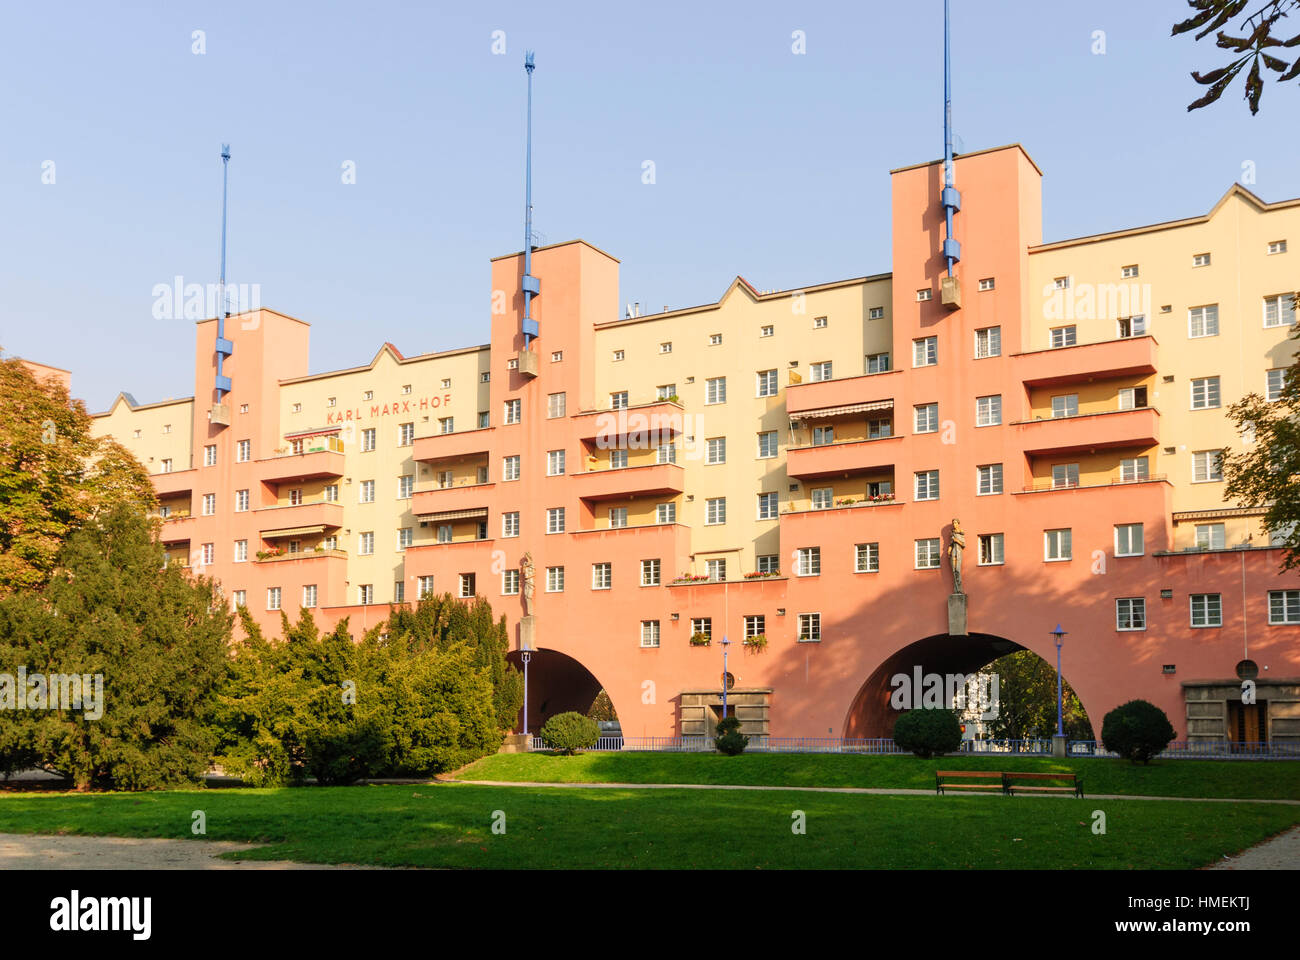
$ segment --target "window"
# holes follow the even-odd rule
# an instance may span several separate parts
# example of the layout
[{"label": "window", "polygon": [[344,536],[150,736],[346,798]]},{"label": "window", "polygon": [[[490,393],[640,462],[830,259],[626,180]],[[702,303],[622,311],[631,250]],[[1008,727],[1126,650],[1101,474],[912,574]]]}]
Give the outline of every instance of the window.
[{"label": "window", "polygon": [[202,496],[201,511],[202,515],[207,516],[214,515],[216,511],[216,497],[215,493],[207,493]]},{"label": "window", "polygon": [[814,320],[814,329],[823,329],[827,327],[828,323],[828,318],[824,316],[822,317],[816,317]]},{"label": "window", "polygon": [[592,565],[592,589],[610,589],[612,580],[612,565],[606,561],[601,563],[596,563]]},{"label": "window", "polygon": [[1295,319],[1294,295],[1289,293],[1264,298],[1264,315],[1263,326],[1268,327],[1294,326]]},{"label": "window", "polygon": [[697,635],[702,635],[707,638],[711,639],[711,617],[699,617],[691,619],[691,630],[692,636]]},{"label": "window", "polygon": [[404,550],[413,545],[413,528],[409,527],[398,528],[397,535],[397,550]]},{"label": "window", "polygon": [[362,480],[359,487],[360,493],[359,503],[372,503],[375,499],[375,480]]},{"label": "window", "polygon": [[235,512],[246,512],[249,508],[249,490],[245,489],[236,491],[235,502]]},{"label": "window", "polygon": [[206,566],[215,563],[215,545],[211,543],[203,543],[201,550],[201,563]]},{"label": "window", "polygon": [[778,392],[777,375],[777,369],[759,371],[756,375],[756,397],[763,397],[776,396]]},{"label": "window", "polygon": [[975,357],[979,359],[1000,356],[1001,351],[1000,334],[1000,326],[986,328],[975,330]]},{"label": "window", "polygon": [[658,523],[676,523],[676,503],[673,502],[657,504],[656,519]]},{"label": "window", "polygon": [[1117,338],[1131,338],[1145,335],[1147,331],[1145,317],[1140,315],[1117,319]]},{"label": "window", "polygon": [[833,379],[832,372],[832,361],[815,362],[810,365],[810,377],[812,382],[828,381]]},{"label": "window", "polygon": [[706,380],[706,404],[711,404],[724,403],[726,400],[726,377],[720,377],[718,378],[711,378]]},{"label": "window", "polygon": [[659,346],[659,354],[668,354],[672,352],[672,342],[661,342]]},{"label": "window", "polygon": [[[440,388],[444,390],[450,389],[452,383],[450,378],[442,378],[440,382]],[[405,392],[409,392],[409,388],[404,391]]]},{"label": "window", "polygon": [[453,524],[440,524],[437,528],[436,535],[436,539],[438,543],[449,543],[453,542]]},{"label": "window", "polygon": [[774,575],[779,574],[779,555],[759,555],[756,557],[757,571],[760,573],[770,574]]},{"label": "window", "polygon": [[874,374],[886,372],[890,369],[890,354],[886,352],[868,355],[866,357],[866,372],[869,374]]},{"label": "window", "polygon": [[415,426],[413,422],[399,423],[399,437],[398,446],[408,446],[413,445]]},{"label": "window", "polygon": [[609,469],[619,469],[626,468],[629,463],[629,457],[628,450],[624,448],[614,448],[609,451]]},{"label": "window", "polygon": [[878,439],[890,437],[892,434],[892,420],[883,419],[872,419],[868,421],[868,439]]},{"label": "window", "polygon": [[915,554],[914,565],[916,569],[937,569],[940,565],[940,557],[941,551],[939,538],[916,539],[914,548]]},{"label": "window", "polygon": [[757,435],[758,439],[758,448],[757,457],[763,459],[776,457],[778,453],[778,431],[763,431]]},{"label": "window", "polygon": [[727,580],[727,563],[725,558],[706,559],[706,574],[710,581],[721,582]]},{"label": "window", "polygon": [[405,582],[400,580],[394,583],[393,601],[396,603],[403,603],[405,599]]},{"label": "window", "polygon": [[811,489],[811,507],[815,510],[822,510],[831,508],[833,504],[833,487],[821,487]]},{"label": "window", "polygon": [[880,564],[879,542],[855,544],[854,573],[870,573],[879,572]]},{"label": "window", "polygon": [[1078,415],[1078,394],[1052,396],[1052,418],[1074,417]]},{"label": "window", "polygon": [[1266,371],[1266,399],[1271,402],[1280,399],[1287,379],[1288,371],[1285,367]]},{"label": "window", "polygon": [[1191,409],[1203,409],[1216,408],[1220,406],[1220,378],[1216,376],[1191,380]]},{"label": "window", "polygon": [[937,336],[913,339],[913,367],[919,367],[937,365]]},{"label": "window", "polygon": [[[329,397],[327,400],[327,407],[332,408],[336,407],[337,403],[337,397]],[[241,409],[241,412],[248,412],[244,409]]]},{"label": "window", "polygon": [[926,302],[932,300],[932,289],[928,288],[924,288],[916,290],[916,298],[917,302]]},{"label": "window", "polygon": [[1300,590],[1269,591],[1269,624],[1291,624],[1300,623]]},{"label": "window", "polygon": [[934,470],[915,472],[915,493],[914,497],[915,501],[934,500],[939,499],[939,470]]},{"label": "window", "polygon": [[502,571],[502,595],[511,596],[519,594],[519,569],[507,569]]},{"label": "window", "polygon": [[303,504],[303,490],[300,488],[293,488],[289,490],[289,505],[294,506]]},{"label": "window", "polygon": [[474,573],[460,573],[458,579],[459,597],[464,598],[473,598],[476,593],[476,578]]},{"label": "window", "polygon": [[512,358],[507,360],[507,370],[518,370],[518,358]]},{"label": "window", "polygon": [[246,439],[238,441],[236,460],[238,462],[248,462],[251,458],[251,441]]},{"label": "window", "polygon": [[1203,549],[1224,549],[1226,545],[1226,526],[1222,523],[1211,523],[1209,524],[1199,524],[1195,526],[1196,547]]},{"label": "window", "polygon": [[503,481],[519,480],[520,476],[520,455],[512,455],[503,457]]},{"label": "window", "polygon": [[1270,255],[1282,254],[1287,252],[1287,240],[1280,240],[1267,243],[1267,254]]},{"label": "window", "polygon": [[1071,288],[1071,278],[1067,276],[1055,278],[1053,282],[1054,288],[1059,290]]},{"label": "window", "polygon": [[914,432],[920,434],[938,432],[938,418],[937,403],[931,403],[914,406]]},{"label": "window", "polygon": [[1044,530],[1044,540],[1045,544],[1044,555],[1044,561],[1067,561],[1072,559],[1072,528],[1063,528],[1063,529]]},{"label": "window", "polygon": [[1190,599],[1190,626],[1203,628],[1222,626],[1222,607],[1221,594],[1191,594]]},{"label": "window", "polygon": [[434,577],[431,575],[424,575],[417,578],[417,599],[421,599],[432,594],[434,587]]},{"label": "window", "polygon": [[169,473],[173,471],[173,460],[169,458],[161,460],[161,473]]},{"label": "window", "polygon": [[566,392],[548,394],[547,413],[547,418],[560,418],[566,416]]},{"label": "window", "polygon": [[656,448],[656,462],[659,464],[672,463],[676,464],[676,446],[670,442],[659,444]]},{"label": "window", "polygon": [[671,398],[677,397],[677,393],[676,384],[659,385],[656,389],[656,399],[659,401],[667,401]]},{"label": "window", "polygon": [[290,450],[293,455],[302,455],[304,452],[304,440],[300,438],[298,439],[290,440]]},{"label": "window", "polygon": [[1120,478],[1122,482],[1133,482],[1149,479],[1149,458],[1144,456],[1129,458],[1123,458],[1120,462]]},{"label": "window", "polygon": [[245,590],[235,590],[232,595],[232,601],[234,610],[245,606],[247,602]]},{"label": "window", "polygon": [[548,451],[547,458],[547,476],[557,476],[564,475],[566,463],[565,450],[561,449]]},{"label": "window", "polygon": [[821,613],[798,614],[798,642],[819,642],[821,638]]},{"label": "window", "polygon": [[721,333],[715,333],[710,335],[709,342],[710,345],[721,345],[723,341],[723,337]]},{"label": "window", "polygon": [[724,437],[706,439],[706,464],[722,464],[726,462],[726,437]]},{"label": "window", "polygon": [[246,562],[248,558],[248,540],[239,540],[234,542],[234,562]]},{"label": "window", "polygon": [[834,425],[814,427],[812,433],[812,445],[817,446],[822,445],[826,445],[834,443]]},{"label": "window", "polygon": [[1193,482],[1209,482],[1222,480],[1221,450],[1209,450],[1193,452]]},{"label": "window", "polygon": [[162,434],[166,435],[171,433],[172,428],[170,424],[165,424],[162,429]]},{"label": "window", "polygon": [[1193,256],[1193,267],[1202,267],[1210,265],[1211,261],[1211,253],[1201,253]]},{"label": "window", "polygon": [[1146,387],[1129,387],[1120,389],[1118,394],[1120,410],[1127,410],[1138,409],[1147,407],[1148,395]]},{"label": "window", "polygon": [[1079,463],[1068,463],[1066,464],[1055,464],[1052,468],[1052,489],[1079,487]]},{"label": "window", "polygon": [[359,555],[373,555],[374,551],[374,532],[363,532],[359,534],[358,551]]},{"label": "window", "polygon": [[305,608],[314,608],[317,604],[317,584],[309,584],[303,586],[301,606]]},{"label": "window", "polygon": [[546,592],[554,593],[563,592],[565,583],[563,566],[546,567]]},{"label": "window", "polygon": [[714,525],[726,523],[726,499],[725,498],[712,498],[706,499],[706,525]]},{"label": "window", "polygon": [[776,519],[778,515],[778,493],[774,492],[764,492],[757,495],[758,500],[757,519],[761,520],[772,519]]},{"label": "window", "polygon": [[267,589],[267,610],[277,610],[281,609],[281,587],[272,587]]},{"label": "window", "polygon": [[[247,414],[249,411],[249,404],[245,403],[240,405],[239,412],[242,414]],[[331,402],[330,406],[333,406],[333,402]]]},{"label": "window", "polygon": [[770,337],[774,335],[774,325],[764,325],[760,327],[760,337]]},{"label": "window", "polygon": [[214,444],[204,446],[204,466],[215,466],[217,463],[217,446]]},{"label": "window", "polygon": [[1189,310],[1189,338],[1199,338],[1219,335],[1219,329],[1218,304],[1194,307]]},{"label": "window", "polygon": [[520,521],[520,515],[518,511],[512,511],[502,513],[502,537],[515,537],[519,536]]},{"label": "window", "polygon": [[986,495],[1001,494],[1003,490],[1003,465],[999,463],[981,466],[977,467],[977,495]]},{"label": "window", "polygon": [[765,635],[765,615],[748,615],[744,617],[745,629],[745,638],[748,639],[762,635]]},{"label": "window", "polygon": [[1124,557],[1141,556],[1144,552],[1144,532],[1142,523],[1132,523],[1115,525],[1115,557]]},{"label": "window", "polygon": [[328,535],[323,538],[321,546],[326,550],[333,550],[337,549],[337,535]]},{"label": "window", "polygon": [[403,475],[398,478],[398,488],[397,499],[409,499],[413,496],[414,475]]},{"label": "window", "polygon": [[643,620],[641,623],[641,633],[640,646],[643,648],[658,648],[660,645],[660,621],[656,620]]},{"label": "window", "polygon": [[1005,562],[1004,553],[1004,534],[1000,533],[978,535],[978,565],[1000,565]]},{"label": "window", "polygon": [[1145,598],[1121,598],[1116,600],[1116,622],[1117,630],[1123,631],[1146,630],[1145,603]]},{"label": "window", "polygon": [[376,449],[376,428],[366,428],[362,430],[362,452],[368,452]]},{"label": "window", "polygon": [[884,306],[869,307],[868,316],[870,320],[884,319]]},{"label": "window", "polygon": [[796,575],[801,576],[815,576],[820,575],[820,547],[807,547],[796,549]]},{"label": "window", "polygon": [[521,420],[521,400],[517,398],[504,401],[504,420],[505,424],[518,424]]},{"label": "window", "polygon": [[563,533],[565,530],[565,507],[548,508],[547,513],[547,534],[553,534]]},{"label": "window", "polygon": [[1121,274],[1122,278],[1127,279],[1137,278],[1139,275],[1139,268],[1137,264],[1133,265],[1123,266],[1121,269]]},{"label": "window", "polygon": [[979,280],[978,287],[978,291],[983,292],[990,291],[995,289],[995,278],[983,278]]},{"label": "window", "polygon": [[661,570],[660,559],[645,559],[641,561],[641,586],[654,586],[660,584]]},{"label": "window", "polygon": [[976,427],[983,427],[1001,424],[1001,395],[977,397],[977,416]]},{"label": "window", "polygon": [[1060,327],[1051,329],[1050,334],[1050,344],[1053,349],[1057,349],[1077,345],[1077,328],[1073,325]]},{"label": "window", "polygon": [[622,350],[614,350],[613,353],[613,360],[616,362],[624,360],[625,356],[625,352]]}]

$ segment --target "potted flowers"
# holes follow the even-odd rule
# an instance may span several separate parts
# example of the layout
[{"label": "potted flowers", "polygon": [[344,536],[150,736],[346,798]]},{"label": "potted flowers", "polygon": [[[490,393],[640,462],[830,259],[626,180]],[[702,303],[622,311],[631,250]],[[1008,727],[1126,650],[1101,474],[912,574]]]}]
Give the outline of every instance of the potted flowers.
[{"label": "potted flowers", "polygon": [[768,640],[765,634],[757,634],[753,636],[747,637],[743,640],[743,644],[751,649],[760,651],[766,648]]},{"label": "potted flowers", "polygon": [[693,646],[709,646],[711,641],[709,635],[697,631],[690,636],[689,643]]}]

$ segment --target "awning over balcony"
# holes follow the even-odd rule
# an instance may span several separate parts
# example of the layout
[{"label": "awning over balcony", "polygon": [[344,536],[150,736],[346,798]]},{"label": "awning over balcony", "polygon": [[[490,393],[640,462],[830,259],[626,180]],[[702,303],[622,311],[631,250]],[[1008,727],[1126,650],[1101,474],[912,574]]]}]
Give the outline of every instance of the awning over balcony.
[{"label": "awning over balcony", "polygon": [[342,424],[338,424],[331,426],[326,426],[302,429],[287,432],[283,435],[285,439],[299,439],[313,436],[338,434],[342,428]]},{"label": "awning over balcony", "polygon": [[459,519],[486,519],[488,511],[486,507],[474,508],[423,513],[416,514],[416,519],[421,522],[454,520]]},{"label": "awning over balcony", "polygon": [[325,529],[325,524],[317,524],[315,525],[309,525],[271,530],[262,532],[262,537],[267,539],[323,533]]},{"label": "awning over balcony", "polygon": [[893,409],[893,399],[885,400],[820,408],[791,414],[790,419],[794,421],[823,418]]}]

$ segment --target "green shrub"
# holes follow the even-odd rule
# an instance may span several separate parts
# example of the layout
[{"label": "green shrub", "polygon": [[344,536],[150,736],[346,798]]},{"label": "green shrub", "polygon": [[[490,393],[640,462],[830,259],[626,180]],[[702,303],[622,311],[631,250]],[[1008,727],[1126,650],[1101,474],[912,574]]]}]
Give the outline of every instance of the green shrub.
[{"label": "green shrub", "polygon": [[597,722],[576,712],[571,711],[556,715],[547,720],[540,732],[543,742],[550,748],[571,755],[579,750],[595,746],[599,738],[599,726]]},{"label": "green shrub", "polygon": [[1134,763],[1141,762],[1145,764],[1154,756],[1158,755],[1177,734],[1165,713],[1153,704],[1143,700],[1132,700],[1105,714],[1102,729],[1102,743],[1106,749],[1129,759]]},{"label": "green shrub", "polygon": [[737,755],[743,752],[748,745],[749,737],[740,733],[740,721],[733,715],[724,718],[718,722],[714,742],[717,749],[725,755]]},{"label": "green shrub", "polygon": [[895,725],[893,739],[898,746],[923,758],[928,758],[936,754],[955,752],[960,748],[962,733],[959,719],[954,711],[943,709],[914,709],[899,716]]}]

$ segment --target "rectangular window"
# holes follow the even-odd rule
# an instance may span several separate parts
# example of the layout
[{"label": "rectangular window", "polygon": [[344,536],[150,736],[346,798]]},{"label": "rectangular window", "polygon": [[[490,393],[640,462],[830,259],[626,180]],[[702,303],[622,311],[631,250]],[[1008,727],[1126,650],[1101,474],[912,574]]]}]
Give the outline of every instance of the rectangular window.
[{"label": "rectangular window", "polygon": [[1189,338],[1197,338],[1217,336],[1219,332],[1218,304],[1194,307],[1189,310]]},{"label": "rectangular window", "polygon": [[812,435],[812,443],[814,446],[834,444],[834,426],[820,426],[813,428]]},{"label": "rectangular window", "polygon": [[668,354],[672,352],[672,343],[670,342],[660,342],[659,349],[660,354]]},{"label": "rectangular window", "polygon": [[608,562],[596,563],[592,565],[592,589],[610,589],[612,581],[612,565]]},{"label": "rectangular window", "polygon": [[1269,591],[1269,624],[1293,624],[1300,623],[1300,590]]},{"label": "rectangular window", "polygon": [[1053,349],[1075,346],[1077,343],[1077,328],[1073,325],[1060,327],[1051,329],[1050,334],[1050,344]]},{"label": "rectangular window", "polygon": [[1120,462],[1120,478],[1122,482],[1134,482],[1149,479],[1149,458],[1145,456],[1130,458],[1123,458]]},{"label": "rectangular window", "polygon": [[796,549],[796,575],[801,576],[820,576],[820,547],[807,547]]},{"label": "rectangular window", "polygon": [[206,566],[215,563],[215,546],[211,543],[203,543],[201,553],[201,563]]},{"label": "rectangular window", "polygon": [[1203,409],[1216,408],[1220,406],[1220,378],[1216,376],[1191,380],[1191,409]]},{"label": "rectangular window", "polygon": [[886,372],[890,370],[890,353],[878,353],[866,356],[866,372],[869,374],[874,374]]},{"label": "rectangular window", "polygon": [[771,574],[775,575],[779,573],[780,568],[779,563],[779,555],[758,555],[756,558],[756,566],[759,573]]},{"label": "rectangular window", "polygon": [[888,419],[872,419],[868,421],[868,439],[877,439],[886,438],[892,436],[892,421]]},{"label": "rectangular window", "polygon": [[977,397],[977,427],[984,427],[998,425],[1002,423],[1001,399],[1000,395]]},{"label": "rectangular window", "polygon": [[565,449],[548,451],[547,458],[547,476],[553,476],[564,475],[566,462],[565,457]]},{"label": "rectangular window", "polygon": [[676,447],[672,442],[660,443],[656,448],[656,463],[661,464],[670,463],[674,464],[677,462]]},{"label": "rectangular window", "polygon": [[394,582],[393,602],[398,603],[403,603],[405,600],[405,582],[400,580]]},{"label": "rectangular window", "polygon": [[317,584],[303,585],[302,600],[301,606],[305,608],[314,608],[317,604]]},{"label": "rectangular window", "polygon": [[641,561],[641,586],[654,586],[660,584],[661,572],[660,559],[645,559]]},{"label": "rectangular window", "polygon": [[1115,557],[1124,557],[1141,556],[1144,552],[1144,528],[1142,523],[1115,525]]},{"label": "rectangular window", "polygon": [[454,433],[455,429],[454,421],[454,417],[446,417],[438,419],[439,427],[439,432],[444,435]]},{"label": "rectangular window", "polygon": [[756,397],[765,397],[776,396],[778,392],[777,369],[771,369],[769,370],[759,371],[756,375]]},{"label": "rectangular window", "polygon": [[507,569],[502,571],[502,595],[509,596],[519,595],[519,569]]},{"label": "rectangular window", "polygon": [[398,528],[397,535],[397,548],[399,551],[404,550],[412,546],[413,542],[413,528],[409,527]]},{"label": "rectangular window", "polygon": [[516,398],[504,401],[504,424],[516,424],[521,422],[521,399]]},{"label": "rectangular window", "polygon": [[913,339],[913,367],[919,367],[937,365],[937,336]]},{"label": "rectangular window", "polygon": [[490,427],[490,415],[488,411],[479,411],[477,420],[478,428],[483,429]]},{"label": "rectangular window", "polygon": [[360,497],[359,499],[361,503],[372,503],[375,499],[375,481],[373,479],[360,481]]},{"label": "rectangular window", "polygon": [[251,441],[246,439],[238,441],[236,462],[248,462],[251,458]]},{"label": "rectangular window", "polygon": [[706,525],[714,525],[726,523],[726,498],[710,498],[706,500]]},{"label": "rectangular window", "polygon": [[975,357],[979,359],[1000,356],[1001,351],[1000,332],[1000,325],[987,328],[975,330]]},{"label": "rectangular window", "polygon": [[1067,276],[1055,278],[1053,282],[1055,289],[1068,289],[1071,285],[1071,278]]},{"label": "rectangular window", "polygon": [[868,313],[868,318],[872,320],[884,319],[884,306],[877,306],[875,307],[870,307]]},{"label": "rectangular window", "polygon": [[1068,528],[1044,530],[1044,561],[1067,561],[1072,559],[1072,529]]},{"label": "rectangular window", "polygon": [[914,546],[915,554],[914,569],[937,569],[940,565],[941,546],[939,538],[929,538],[925,539],[917,539]]},{"label": "rectangular window", "polygon": [[915,482],[914,500],[919,501],[939,499],[939,470],[933,470],[916,472],[914,476]]},{"label": "rectangular window", "polygon": [[473,598],[476,593],[476,577],[474,573],[461,573],[458,578],[459,598]]},{"label": "rectangular window", "polygon": [[987,292],[995,289],[995,278],[983,278],[979,280],[978,288],[980,292]]},{"label": "rectangular window", "polygon": [[216,511],[216,497],[215,493],[208,493],[203,495],[202,500],[201,509],[202,515],[207,516],[214,515]]},{"label": "rectangular window", "polygon": [[1211,261],[1211,253],[1201,253],[1193,256],[1193,267],[1202,267],[1210,265]]},{"label": "rectangular window", "polygon": [[1294,325],[1295,319],[1294,294],[1286,293],[1264,298],[1264,317],[1263,326],[1268,327],[1288,327]]},{"label": "rectangular window", "polygon": [[823,329],[827,327],[828,323],[828,318],[823,316],[824,317],[818,317],[814,319],[814,329]]},{"label": "rectangular window", "polygon": [[977,467],[977,495],[986,495],[1001,494],[1003,490],[1003,465],[999,463],[981,466]]},{"label": "rectangular window", "polygon": [[234,562],[246,562],[248,557],[248,540],[237,540],[234,545]]},{"label": "rectangular window", "polygon": [[565,392],[548,394],[547,413],[547,417],[552,419],[564,417],[566,414],[567,401]]},{"label": "rectangular window", "polygon": [[640,646],[643,648],[658,648],[660,645],[660,621],[656,620],[643,620],[641,623],[641,629]]},{"label": "rectangular window", "polygon": [[1190,599],[1190,626],[1203,628],[1222,626],[1222,605],[1221,594],[1191,594]]},{"label": "rectangular window", "polygon": [[831,508],[833,504],[833,487],[822,487],[820,488],[813,488],[810,492],[812,509],[817,510],[822,510]]},{"label": "rectangular window", "polygon": [[437,543],[449,543],[453,542],[453,525],[449,524],[441,524],[437,527],[436,536]]},{"label": "rectangular window", "polygon": [[1137,278],[1139,275],[1139,267],[1136,265],[1129,265],[1121,267],[1121,276],[1125,279]]},{"label": "rectangular window", "polygon": [[1271,402],[1280,399],[1286,383],[1288,371],[1285,367],[1266,371],[1266,399]]},{"label": "rectangular window", "polygon": [[932,298],[932,288],[924,288],[916,290],[916,298],[917,302],[929,302]]},{"label": "rectangular window", "polygon": [[1053,396],[1051,399],[1052,403],[1052,418],[1074,417],[1078,415],[1078,395],[1074,394]]},{"label": "rectangular window", "polygon": [[1075,487],[1079,486],[1079,464],[1074,463],[1056,464],[1052,466],[1052,489],[1058,489]]},{"label": "rectangular window", "polygon": [[765,615],[748,615],[744,617],[745,629],[745,638],[750,639],[758,636],[765,635]]},{"label": "rectangular window", "polygon": [[289,490],[289,505],[294,506],[303,504],[303,490],[300,488],[293,488]]},{"label": "rectangular window", "polygon": [[660,524],[676,522],[676,503],[673,502],[657,504],[656,520]]},{"label": "rectangular window", "polygon": [[408,422],[399,424],[399,446],[408,446],[413,445],[414,439],[415,426],[413,422]]},{"label": "rectangular window", "polygon": [[362,452],[368,452],[376,450],[376,428],[366,428],[362,430]]},{"label": "rectangular window", "polygon": [[761,459],[772,458],[778,456],[778,431],[773,430],[758,433],[758,448],[757,457]]},{"label": "rectangular window", "polygon": [[713,404],[724,403],[726,400],[726,377],[719,377],[717,378],[711,378],[706,380],[706,404]]},{"label": "rectangular window", "polygon": [[374,532],[363,532],[359,534],[358,551],[359,555],[373,555],[374,551]]},{"label": "rectangular window", "polygon": [[1129,410],[1146,408],[1148,404],[1148,392],[1146,387],[1130,387],[1128,388],[1120,388],[1118,396],[1120,410]]},{"label": "rectangular window", "polygon": [[920,434],[938,432],[938,416],[937,403],[914,405],[914,432]]},{"label": "rectangular window", "polygon": [[760,328],[760,337],[770,337],[774,335],[774,325],[762,325]]},{"label": "rectangular window", "polygon": [[237,590],[233,592],[232,597],[233,609],[237,609],[242,607],[246,607],[246,590]]},{"label": "rectangular window", "polygon": [[880,566],[879,542],[861,543],[855,545],[854,567],[855,573],[870,573],[879,572]]},{"label": "rectangular window", "polygon": [[235,512],[246,512],[249,508],[249,490],[243,489],[236,491],[235,504]]},{"label": "rectangular window", "polygon": [[725,558],[718,558],[706,560],[706,574],[710,581],[717,582],[724,582],[727,578],[727,562]]},{"label": "rectangular window", "polygon": [[434,578],[431,574],[417,577],[417,599],[421,599],[432,594],[434,587]]},{"label": "rectangular window", "polygon": [[1005,562],[1004,553],[1004,534],[1000,533],[978,535],[978,564],[982,566],[989,565],[1000,565]]},{"label": "rectangular window", "polygon": [[304,440],[300,438],[298,439],[290,440],[290,450],[293,455],[302,455],[304,452]]},{"label": "rectangular window", "polygon": [[1211,523],[1209,524],[1199,524],[1195,526],[1196,547],[1203,549],[1224,549],[1226,545],[1226,526],[1222,523]]},{"label": "rectangular window", "polygon": [[726,440],[724,436],[717,438],[708,438],[706,441],[706,464],[722,464],[726,462]]},{"label": "rectangular window", "polygon": [[663,384],[656,387],[656,396],[658,401],[668,401],[672,398],[677,398],[677,393],[676,384]]},{"label": "rectangular window", "polygon": [[267,589],[267,610],[277,610],[281,609],[281,587],[272,587]]},{"label": "rectangular window", "polygon": [[832,372],[832,361],[815,362],[810,365],[810,377],[812,382],[828,381],[833,379]]},{"label": "rectangular window", "polygon": [[1222,450],[1209,450],[1207,451],[1197,451],[1193,453],[1193,482],[1222,481]]},{"label": "rectangular window", "polygon": [[613,410],[626,409],[629,405],[629,396],[627,391],[621,391],[610,394],[610,408]]},{"label": "rectangular window", "polygon": [[552,593],[563,592],[565,587],[564,566],[553,566],[546,568],[546,591]]},{"label": "rectangular window", "polygon": [[608,515],[609,519],[609,527],[614,529],[625,528],[628,524],[628,508],[624,507],[614,507],[609,509]]},{"label": "rectangular window", "polygon": [[692,636],[701,635],[708,639],[711,639],[711,617],[698,617],[691,619],[691,630]]},{"label": "rectangular window", "polygon": [[1267,254],[1270,255],[1282,254],[1287,252],[1287,240],[1280,240],[1267,243]]},{"label": "rectangular window", "polygon": [[1140,315],[1117,319],[1117,337],[1122,339],[1143,336],[1146,332],[1146,324],[1145,317]]},{"label": "rectangular window", "polygon": [[626,468],[629,464],[629,454],[627,449],[623,448],[614,448],[609,451],[609,469],[621,469]]},{"label": "rectangular window", "polygon": [[758,499],[757,519],[761,520],[772,519],[776,519],[778,515],[778,493],[774,492],[764,492],[757,495]]},{"label": "rectangular window", "polygon": [[563,533],[565,530],[565,507],[548,508],[547,513],[547,534],[553,534]]},{"label": "rectangular window", "polygon": [[520,477],[520,455],[511,455],[503,458],[503,481],[509,481],[518,480]]},{"label": "rectangular window", "polygon": [[217,463],[217,449],[216,445],[206,445],[204,448],[204,466],[215,466]]},{"label": "rectangular window", "polygon": [[1116,600],[1116,625],[1118,631],[1138,631],[1146,629],[1145,605],[1145,598],[1121,598]]},{"label": "rectangular window", "polygon": [[721,345],[723,341],[723,335],[720,333],[715,333],[710,335],[709,340],[709,345]]},{"label": "rectangular window", "polygon": [[502,537],[515,537],[519,536],[520,524],[520,513],[516,511],[502,513]]},{"label": "rectangular window", "polygon": [[173,461],[170,457],[166,459],[162,460],[160,472],[165,473],[173,472]]},{"label": "rectangular window", "polygon": [[798,614],[798,642],[819,642],[821,638],[821,613]]},{"label": "rectangular window", "polygon": [[414,475],[404,475],[398,478],[399,481],[397,499],[410,499],[413,495]]}]

